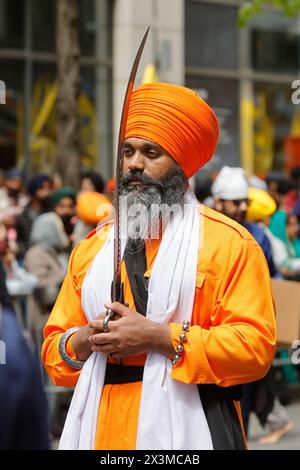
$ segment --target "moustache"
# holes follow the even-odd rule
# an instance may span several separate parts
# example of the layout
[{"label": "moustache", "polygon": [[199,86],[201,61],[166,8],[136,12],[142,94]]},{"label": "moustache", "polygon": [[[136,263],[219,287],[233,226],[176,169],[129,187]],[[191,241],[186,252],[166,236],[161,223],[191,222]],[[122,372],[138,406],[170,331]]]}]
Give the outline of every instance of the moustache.
[{"label": "moustache", "polygon": [[121,180],[121,187],[122,189],[127,188],[128,185],[132,182],[140,182],[142,185],[153,186],[160,190],[163,188],[163,184],[161,182],[146,175],[142,172],[138,171],[129,171],[127,175],[123,176]]}]

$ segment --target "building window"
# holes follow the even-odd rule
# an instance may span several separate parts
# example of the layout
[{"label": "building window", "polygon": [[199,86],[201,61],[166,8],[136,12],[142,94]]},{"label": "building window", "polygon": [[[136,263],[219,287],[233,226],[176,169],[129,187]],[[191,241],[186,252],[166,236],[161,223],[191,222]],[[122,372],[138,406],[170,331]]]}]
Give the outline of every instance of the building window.
[{"label": "building window", "polygon": [[298,19],[286,17],[277,12],[267,12],[257,16],[250,22],[251,38],[251,50],[252,66],[254,70],[272,72],[297,73],[300,67],[300,25]]},{"label": "building window", "polygon": [[271,83],[258,83],[254,83],[255,101],[255,121],[254,125],[255,163],[255,172],[264,176],[272,169],[276,170],[289,172],[292,167],[300,165],[300,120],[299,107],[292,104],[291,96],[292,91],[290,86],[286,85]]},{"label": "building window", "polygon": [[22,48],[24,42],[25,20],[25,0],[1,0],[0,5],[0,48]]},{"label": "building window", "polygon": [[195,77],[187,77],[187,86],[196,90],[201,97],[213,108],[218,118],[220,126],[220,136],[219,143],[214,159],[219,162],[224,161],[228,164],[234,166],[238,166],[240,161],[239,144],[239,97],[238,82],[234,80],[211,79],[207,79]]},{"label": "building window", "polygon": [[248,173],[256,173],[263,177],[272,169],[289,172],[293,166],[300,166],[300,108],[292,103],[292,82],[297,79],[297,75],[300,68],[300,18],[290,18],[271,10],[256,16],[251,20],[246,28],[238,29],[236,21],[237,9],[233,1],[228,4],[221,0],[186,0],[186,84],[200,91],[215,110],[221,126],[221,137],[214,160],[218,157],[220,164],[243,165]]},{"label": "building window", "polygon": [[0,61],[1,65],[1,78],[5,83],[9,85],[6,90],[6,105],[0,105],[0,167],[4,168],[8,168],[16,164],[17,160],[17,153],[21,154],[22,150],[23,138],[24,114],[23,83],[24,69],[24,65],[23,61],[6,59]]},{"label": "building window", "polygon": [[[55,109],[56,89],[55,20],[55,2],[51,0],[1,0],[0,5],[0,80],[4,81],[7,89],[8,103],[0,106],[0,156],[1,166],[9,167],[18,163],[26,166],[30,158],[30,172],[41,171],[53,172],[56,153],[56,113]],[[82,55],[81,74],[81,88],[78,105],[81,127],[81,150],[83,167],[91,167],[104,172],[104,177],[110,177],[112,169],[112,91],[111,87],[112,49],[112,2],[108,0],[80,0],[80,42]]]},{"label": "building window", "polygon": [[[212,162],[213,166],[221,166],[226,163],[235,166],[240,164],[239,121],[240,117],[239,108],[239,82],[238,78],[239,68],[239,59],[237,16],[237,7],[211,2],[186,0],[186,9],[185,39],[186,59],[186,85],[196,90],[212,107],[216,113],[220,124],[220,137],[219,144]],[[204,171],[208,170],[211,165],[207,165]]]},{"label": "building window", "polygon": [[186,66],[215,68],[234,69],[238,67],[238,46],[236,21],[237,17],[237,8],[219,5],[202,3],[191,1],[186,1]]}]

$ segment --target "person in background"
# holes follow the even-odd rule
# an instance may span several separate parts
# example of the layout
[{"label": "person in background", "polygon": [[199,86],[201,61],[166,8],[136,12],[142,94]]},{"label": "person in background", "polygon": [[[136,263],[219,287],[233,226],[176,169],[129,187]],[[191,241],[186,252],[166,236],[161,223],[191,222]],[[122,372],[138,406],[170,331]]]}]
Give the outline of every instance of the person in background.
[{"label": "person in background", "polygon": [[77,221],[76,214],[76,193],[71,187],[65,186],[60,189],[52,194],[51,201],[51,205],[54,211],[62,220],[65,232],[69,238],[71,243],[73,240],[73,233],[75,225]]},{"label": "person in background", "polygon": [[276,171],[272,171],[266,176],[266,181],[269,194],[271,195],[276,202],[277,206],[277,210],[282,210],[286,211],[287,209],[288,194],[292,190],[293,186],[292,182],[288,179],[284,173]]},{"label": "person in background", "polygon": [[297,217],[299,224],[300,222],[300,198],[295,204],[291,212],[291,213]]},{"label": "person in background", "polygon": [[0,226],[0,255],[2,259],[3,268],[4,268],[6,276],[6,285],[9,295],[15,300],[21,299],[22,296],[26,296],[32,294],[38,283],[38,281],[36,277],[21,267],[16,258],[17,248],[16,244],[11,242],[8,237],[9,231],[3,223]]},{"label": "person in background", "polygon": [[269,228],[272,216],[276,211],[277,205],[275,201],[271,195],[265,190],[260,189],[256,187],[249,187],[249,204],[246,217],[248,222],[256,224],[263,230],[269,240],[271,244],[274,262],[278,271],[279,275],[274,277],[282,278],[282,275],[280,273],[280,268],[279,257],[281,256],[282,250],[281,244],[282,242],[273,235]]},{"label": "person in background", "polygon": [[84,173],[81,179],[81,184],[80,189],[81,191],[96,192],[103,194],[105,190],[105,182],[103,178],[100,174],[93,171],[89,171],[89,172]]},{"label": "person in background", "polygon": [[10,300],[7,290],[4,270],[0,259],[0,361],[1,372],[0,377],[0,450],[49,450],[47,407],[46,397],[43,391],[40,372],[37,360],[33,355],[22,333]]},{"label": "person in background", "polygon": [[50,196],[52,188],[52,182],[50,177],[44,174],[38,174],[31,178],[28,184],[27,189],[28,193],[31,198],[21,215],[17,219],[16,227],[18,244],[19,248],[18,257],[22,259],[24,258],[25,254],[29,247],[29,242],[32,225],[37,216],[44,212],[47,212],[50,208]]},{"label": "person in background", "polygon": [[[8,225],[13,225],[17,216],[21,214],[25,207],[28,202],[28,198],[25,194],[23,188],[23,174],[21,170],[17,168],[11,168],[6,174],[6,179],[5,188],[0,188],[0,220],[4,221]],[[9,218],[10,222],[7,222]]]},{"label": "person in background", "polygon": [[289,178],[291,186],[289,191],[286,196],[284,209],[288,213],[292,212],[294,207],[300,200],[300,168],[299,166],[291,169]]},{"label": "person in background", "polygon": [[36,218],[33,224],[30,239],[31,248],[27,251],[24,260],[24,265],[27,271],[33,274],[38,278],[39,282],[35,297],[38,302],[42,307],[43,312],[48,313],[55,301],[62,282],[67,271],[68,257],[67,252],[70,243],[67,235],[65,232],[62,220],[55,212],[50,212],[41,215]]},{"label": "person in background", "polygon": [[[219,211],[243,225],[257,241],[262,249],[269,267],[270,276],[276,278],[280,277],[279,273],[274,262],[271,244],[263,229],[253,223],[249,223],[246,219],[249,203],[249,185],[243,168],[233,168],[225,166],[220,172],[212,187],[212,192],[215,202],[215,208]],[[274,371],[271,367],[265,377],[261,380],[243,385],[243,396],[241,402],[245,432],[248,433],[250,412],[254,411],[263,427],[269,429],[270,432],[259,441],[263,444],[275,442],[292,429],[293,425],[288,414],[279,401],[275,388]]]},{"label": "person in background", "polygon": [[263,251],[268,264],[270,275],[272,277],[278,276],[278,272],[273,259],[272,248],[269,240],[262,229],[255,224],[249,223],[246,218],[249,202],[249,185],[243,169],[224,166],[214,182],[211,189],[214,200],[214,208],[220,212],[241,224],[247,229],[256,240],[261,247]]},{"label": "person in background", "polygon": [[299,224],[297,216],[294,214],[287,214],[282,211],[277,211],[273,216],[270,223],[270,231],[276,239],[276,261],[279,269],[283,277],[290,280],[300,280],[300,248],[299,229]]},{"label": "person in background", "polygon": [[4,267],[6,275],[6,284],[9,295],[15,300],[23,296],[31,295],[34,291],[38,284],[38,279],[32,274],[28,272],[22,267],[19,264],[14,253],[7,245],[6,248],[2,254],[3,267]]}]

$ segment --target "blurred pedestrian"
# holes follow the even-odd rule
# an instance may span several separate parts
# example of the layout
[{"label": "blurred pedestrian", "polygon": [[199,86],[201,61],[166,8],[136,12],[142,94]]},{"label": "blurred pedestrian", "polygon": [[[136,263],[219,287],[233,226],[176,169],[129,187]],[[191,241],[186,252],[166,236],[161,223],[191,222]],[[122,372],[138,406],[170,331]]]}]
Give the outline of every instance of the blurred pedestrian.
[{"label": "blurred pedestrian", "polygon": [[89,171],[85,173],[84,173],[81,179],[81,183],[80,190],[82,191],[93,192],[97,192],[103,194],[105,190],[105,182],[101,174],[97,173],[93,171]]},{"label": "blurred pedestrian", "polygon": [[20,169],[16,168],[12,168],[6,172],[6,176],[5,187],[0,189],[0,219],[10,226],[14,225],[17,216],[21,214],[25,207],[28,202],[28,198],[25,194],[23,184],[24,180],[23,173]]},{"label": "blurred pedestrian", "polygon": [[271,195],[276,202],[277,206],[277,210],[281,210],[288,211],[287,205],[289,205],[288,198],[289,192],[293,189],[294,185],[292,183],[284,173],[277,171],[272,171],[267,174],[266,181],[269,194]]},{"label": "blurred pedestrian", "polygon": [[22,259],[24,258],[25,254],[29,247],[29,242],[32,225],[37,216],[44,212],[50,211],[50,196],[52,188],[52,182],[50,176],[43,174],[38,174],[31,178],[28,184],[27,189],[30,199],[28,203],[25,207],[22,213],[17,219],[16,227],[18,246],[19,248],[18,257]]},{"label": "blurred pedestrian", "polygon": [[1,365],[0,384],[0,450],[45,450],[49,449],[48,432],[47,407],[46,398],[43,391],[40,372],[37,360],[28,346],[22,333],[14,312],[6,287],[5,275],[0,260],[0,361]]},{"label": "blurred pedestrian", "polygon": [[299,224],[297,216],[293,214],[287,214],[282,211],[277,211],[273,216],[270,223],[270,231],[277,240],[277,245],[276,260],[280,271],[284,278],[292,280],[300,280],[300,248],[299,229]]},{"label": "blurred pedestrian", "polygon": [[48,313],[55,301],[59,291],[62,282],[67,271],[68,257],[67,250],[70,243],[64,228],[61,218],[54,212],[50,212],[41,215],[36,218],[33,224],[30,239],[31,248],[27,251],[24,260],[24,265],[27,270],[38,278],[39,282],[35,297],[37,301],[42,308],[43,312]]},{"label": "blurred pedestrian", "polygon": [[271,277],[275,277],[278,275],[278,271],[274,262],[271,244],[268,238],[262,229],[253,223],[249,223],[246,219],[249,202],[249,185],[243,169],[224,166],[220,172],[212,186],[212,194],[214,198],[214,208],[218,211],[229,217],[244,226],[256,240],[261,247],[263,251],[268,264],[270,275]]},{"label": "blurred pedestrian", "polygon": [[53,193],[51,197],[51,205],[53,210],[61,219],[63,223],[65,232],[71,241],[73,241],[72,235],[76,222],[76,192],[71,187],[65,186]]}]

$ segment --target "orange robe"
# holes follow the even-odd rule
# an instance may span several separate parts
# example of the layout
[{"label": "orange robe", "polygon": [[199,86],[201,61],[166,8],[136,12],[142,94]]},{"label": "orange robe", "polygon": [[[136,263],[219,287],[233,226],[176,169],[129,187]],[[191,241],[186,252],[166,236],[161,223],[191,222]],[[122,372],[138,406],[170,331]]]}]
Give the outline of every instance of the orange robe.
[{"label": "orange robe", "polygon": [[[254,381],[264,377],[273,359],[275,348],[275,320],[268,268],[262,250],[246,229],[224,216],[208,208],[201,207],[202,238],[199,244],[197,278],[191,325],[184,348],[183,358],[172,370],[172,378],[186,383],[203,384],[215,384],[225,387]],[[62,333],[70,327],[87,324],[81,305],[81,287],[87,271],[93,259],[103,245],[110,227],[105,225],[100,231],[77,245],[71,256],[68,272],[55,305],[45,328],[42,355],[45,367],[55,385],[75,387],[80,371],[72,369],[62,361],[58,351],[58,342]],[[126,384],[105,385],[98,411],[98,423],[95,440],[95,449],[135,449],[138,416],[142,382]],[[159,241],[150,241],[146,243],[147,271],[144,276],[149,276],[159,247]],[[125,286],[125,298],[131,309],[135,308],[125,267],[123,262],[122,267],[122,276]],[[122,358],[123,365],[144,365],[145,355]],[[179,337],[182,329],[180,324],[171,323],[171,335],[174,348],[179,342]],[[69,340],[67,347],[70,356],[75,357]],[[235,403],[241,422],[239,401]]]}]

